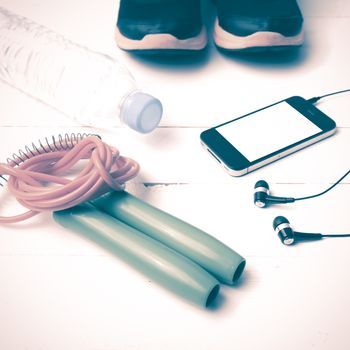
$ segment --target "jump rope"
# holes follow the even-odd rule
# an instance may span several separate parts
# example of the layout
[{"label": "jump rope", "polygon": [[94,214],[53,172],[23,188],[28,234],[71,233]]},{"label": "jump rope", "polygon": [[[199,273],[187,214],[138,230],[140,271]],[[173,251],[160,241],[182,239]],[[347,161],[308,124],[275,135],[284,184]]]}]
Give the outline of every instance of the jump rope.
[{"label": "jump rope", "polygon": [[[12,223],[22,221],[32,217],[43,211],[53,211],[54,220],[65,228],[72,230],[94,241],[109,250],[153,280],[186,299],[203,307],[208,307],[216,297],[220,288],[219,282],[233,285],[243,272],[245,265],[245,259],[229,247],[207,233],[165,212],[146,203],[123,190],[126,182],[136,176],[140,168],[137,162],[129,158],[121,156],[117,149],[106,144],[97,135],[67,134],[50,141],[39,142],[39,146],[33,144],[13,155],[6,164],[0,164],[0,174],[9,176],[8,189],[28,211],[22,214],[10,217],[0,217],[0,223]],[[78,162],[85,160],[87,164],[72,179],[68,177]]]},{"label": "jump rope", "polygon": [[[18,202],[29,210],[22,214],[9,217],[0,217],[0,223],[14,223],[28,219],[44,211],[56,211],[65,209],[96,198],[112,190],[123,190],[126,182],[136,176],[139,170],[139,165],[135,160],[121,156],[119,150],[103,142],[97,135],[79,134],[66,134],[50,139],[46,138],[45,142],[39,141],[39,145],[32,144],[32,147],[27,146],[7,160],[7,164],[0,163],[0,176],[5,180],[4,175],[8,175],[8,190],[16,198]],[[87,160],[86,166],[72,179],[66,176],[74,166],[83,160]]]}]

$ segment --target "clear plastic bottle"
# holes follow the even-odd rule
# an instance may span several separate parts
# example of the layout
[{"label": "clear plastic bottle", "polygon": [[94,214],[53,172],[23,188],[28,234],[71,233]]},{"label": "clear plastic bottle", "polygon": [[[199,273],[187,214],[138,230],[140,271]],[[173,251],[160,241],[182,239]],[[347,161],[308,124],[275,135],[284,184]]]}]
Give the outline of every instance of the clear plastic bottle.
[{"label": "clear plastic bottle", "polygon": [[162,115],[162,106],[159,100],[138,90],[134,79],[127,69],[113,58],[90,50],[74,43],[60,35],[40,25],[0,7],[0,79],[18,89],[66,114],[82,124],[102,127],[117,126],[122,122],[137,131],[143,133],[151,132],[159,123]]}]

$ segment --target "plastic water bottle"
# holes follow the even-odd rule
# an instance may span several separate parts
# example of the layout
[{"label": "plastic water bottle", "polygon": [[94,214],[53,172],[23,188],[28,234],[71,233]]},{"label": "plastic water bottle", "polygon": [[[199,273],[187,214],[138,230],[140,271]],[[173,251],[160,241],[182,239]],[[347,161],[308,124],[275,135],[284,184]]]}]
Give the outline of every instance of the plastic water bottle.
[{"label": "plastic water bottle", "polygon": [[138,90],[134,79],[125,67],[109,56],[98,53],[76,44],[68,40],[62,36],[40,25],[0,7],[0,79],[14,87],[68,115],[81,124],[99,127],[117,126],[122,122],[138,132],[145,133],[152,131],[159,123],[162,115],[162,106],[159,100]]}]

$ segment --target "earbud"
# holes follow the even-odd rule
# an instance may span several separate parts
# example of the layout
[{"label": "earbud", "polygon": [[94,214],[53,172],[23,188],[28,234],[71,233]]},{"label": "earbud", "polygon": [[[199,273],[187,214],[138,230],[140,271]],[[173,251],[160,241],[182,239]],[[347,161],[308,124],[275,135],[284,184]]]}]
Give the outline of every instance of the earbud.
[{"label": "earbud", "polygon": [[255,184],[254,189],[254,204],[259,207],[262,208],[266,206],[266,198],[269,194],[269,186],[267,182],[263,180],[260,180]]},{"label": "earbud", "polygon": [[269,186],[267,182],[263,180],[260,180],[255,184],[254,189],[254,204],[260,208],[264,208],[266,205],[271,204],[280,204],[291,203],[295,201],[295,198],[289,197],[280,197],[272,196],[270,195]]},{"label": "earbud", "polygon": [[323,239],[324,235],[317,233],[310,233],[294,232],[292,228],[288,219],[282,216],[279,216],[274,219],[273,223],[273,227],[278,236],[283,244],[287,245],[291,245],[298,241],[305,240],[318,240]]}]

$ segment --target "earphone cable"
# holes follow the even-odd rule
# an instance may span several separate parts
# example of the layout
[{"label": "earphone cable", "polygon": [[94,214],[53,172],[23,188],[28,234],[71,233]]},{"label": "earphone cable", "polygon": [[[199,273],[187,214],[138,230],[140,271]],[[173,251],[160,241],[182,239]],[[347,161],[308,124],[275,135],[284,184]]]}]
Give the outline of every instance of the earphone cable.
[{"label": "earphone cable", "polygon": [[[324,191],[318,194],[310,196],[300,198],[296,198],[295,201],[297,201],[314,198],[322,195],[326,193],[332,189],[340,183],[344,178],[350,174],[350,170],[344,175],[336,182],[330,187]],[[314,104],[321,99],[327,97],[343,93],[350,92],[350,89],[343,89],[345,90],[341,90],[323,95],[322,96],[314,97],[307,100],[313,104]]]},{"label": "earphone cable", "polygon": [[341,90],[331,93],[326,94],[321,96],[314,97],[307,100],[311,103],[314,104],[320,100],[321,99],[338,94],[349,92],[350,92],[350,89],[344,89],[346,90]]},{"label": "earphone cable", "polygon": [[305,197],[295,198],[295,201],[299,201],[309,199],[318,197],[324,194],[325,194],[331,190],[336,186],[346,177],[350,174],[350,170],[348,170],[344,175],[331,186],[329,188],[322,192],[315,195],[307,196]]},{"label": "earphone cable", "polygon": [[323,234],[322,233],[322,237],[333,238],[335,238],[340,237],[338,238],[345,237],[350,237],[350,234],[325,234],[327,235]]}]

